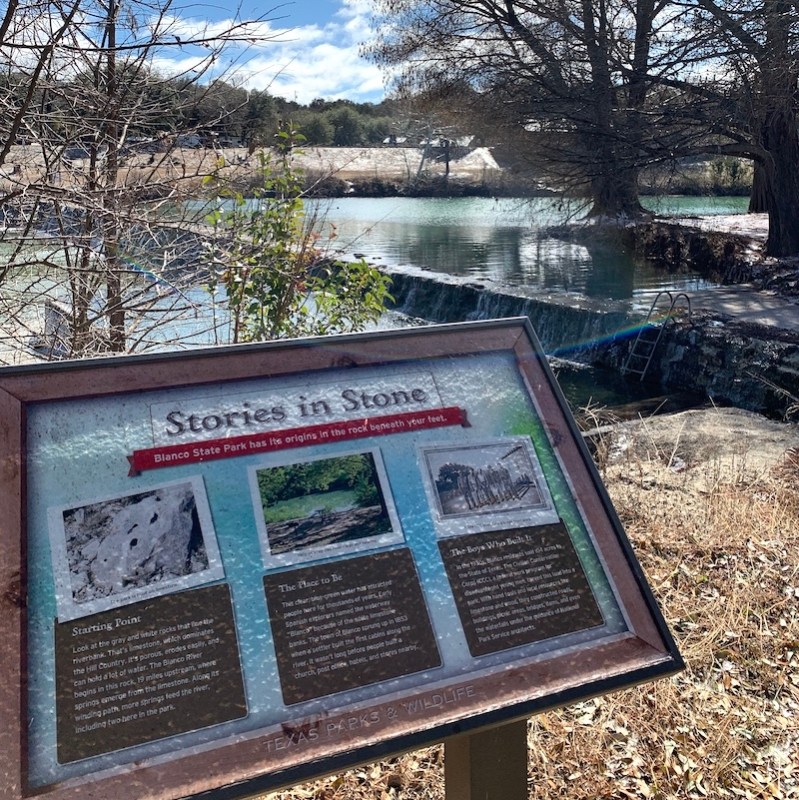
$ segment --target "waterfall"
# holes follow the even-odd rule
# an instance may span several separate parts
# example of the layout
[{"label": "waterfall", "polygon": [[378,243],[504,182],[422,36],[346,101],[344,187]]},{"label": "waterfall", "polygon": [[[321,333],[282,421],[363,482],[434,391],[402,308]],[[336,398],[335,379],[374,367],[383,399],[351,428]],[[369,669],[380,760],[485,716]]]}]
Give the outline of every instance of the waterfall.
[{"label": "waterfall", "polygon": [[380,267],[392,280],[393,308],[405,314],[440,323],[523,316],[529,318],[547,354],[592,361],[596,350],[610,339],[622,334],[635,323],[636,318],[625,303],[618,301],[592,301],[583,297],[560,294],[543,295],[525,291],[524,287],[490,287],[466,278],[434,273],[411,267]]}]

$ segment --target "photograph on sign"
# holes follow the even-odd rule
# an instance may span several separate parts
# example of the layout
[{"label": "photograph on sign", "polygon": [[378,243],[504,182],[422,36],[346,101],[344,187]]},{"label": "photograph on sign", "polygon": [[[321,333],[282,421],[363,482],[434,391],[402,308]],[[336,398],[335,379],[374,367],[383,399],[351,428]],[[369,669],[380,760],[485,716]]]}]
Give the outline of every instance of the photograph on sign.
[{"label": "photograph on sign", "polygon": [[555,521],[557,517],[530,438],[515,437],[459,446],[423,447],[421,451],[428,495],[432,500],[437,529],[441,535],[457,535],[472,531],[495,529],[515,524],[527,525],[534,521],[541,523]]},{"label": "photograph on sign", "polygon": [[378,448],[368,451],[358,451],[329,458],[319,457],[301,461],[273,459],[268,466],[251,467],[249,476],[257,525],[265,564],[270,567],[308,561],[312,559],[399,543],[403,537],[381,456]]},{"label": "photograph on sign", "polygon": [[177,799],[197,791],[192,774],[208,775],[208,789],[228,785],[250,794],[339,765],[444,737],[499,717],[518,718],[560,703],[676,670],[680,660],[528,323],[512,320],[114,361],[22,371],[0,379],[0,415],[20,428],[19,472],[0,475],[4,512],[19,528],[4,544],[25,543],[25,618],[14,623],[25,640],[23,716],[15,722],[25,754],[18,764],[22,797],[70,798],[74,786],[86,786],[99,797]]},{"label": "photograph on sign", "polygon": [[56,598],[59,621],[65,621],[117,607],[139,600],[218,580],[224,575],[202,478],[196,476],[177,482],[163,484],[143,492],[108,497],[65,507],[49,509],[51,549],[56,586]]}]

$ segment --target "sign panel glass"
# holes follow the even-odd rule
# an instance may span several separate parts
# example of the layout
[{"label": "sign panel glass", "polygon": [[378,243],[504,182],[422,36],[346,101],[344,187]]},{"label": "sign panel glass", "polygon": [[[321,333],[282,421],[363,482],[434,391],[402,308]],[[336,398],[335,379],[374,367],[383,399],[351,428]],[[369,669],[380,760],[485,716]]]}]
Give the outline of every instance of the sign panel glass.
[{"label": "sign panel glass", "polygon": [[322,766],[371,756],[490,722],[531,713],[550,704],[676,670],[680,661],[527,323],[517,321],[327,340],[195,355],[192,363],[169,357],[93,365],[11,374],[3,386],[23,399],[20,495],[28,499],[18,514],[26,547],[24,641],[24,765],[19,791],[66,796],[97,780],[132,797],[119,776],[134,770],[156,796],[177,797],[200,790],[191,770],[205,764],[205,787],[241,784],[242,792],[276,785],[291,775],[306,777]]}]

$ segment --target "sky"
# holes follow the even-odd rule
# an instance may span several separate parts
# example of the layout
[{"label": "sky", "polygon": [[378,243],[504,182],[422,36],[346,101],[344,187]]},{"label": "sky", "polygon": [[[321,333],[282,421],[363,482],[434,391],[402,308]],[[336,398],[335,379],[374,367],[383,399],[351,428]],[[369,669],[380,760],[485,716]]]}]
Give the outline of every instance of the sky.
[{"label": "sky", "polygon": [[[270,39],[263,44],[251,46],[246,56],[239,59],[236,81],[248,89],[266,90],[271,94],[306,104],[317,98],[332,99],[344,98],[358,102],[379,102],[384,96],[383,75],[377,67],[360,57],[359,49],[373,34],[368,21],[373,6],[369,0],[256,0],[241,0],[241,17],[250,19],[262,17],[267,21],[259,30]],[[213,23],[223,22],[231,13],[217,0],[185,7],[185,12]]]}]

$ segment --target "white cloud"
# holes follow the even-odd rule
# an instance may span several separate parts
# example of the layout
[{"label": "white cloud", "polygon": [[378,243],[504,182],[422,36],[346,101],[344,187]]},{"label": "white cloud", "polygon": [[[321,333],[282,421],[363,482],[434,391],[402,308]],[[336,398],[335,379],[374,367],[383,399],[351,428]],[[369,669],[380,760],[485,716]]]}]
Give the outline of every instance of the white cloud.
[{"label": "white cloud", "polygon": [[251,46],[246,56],[236,52],[235,83],[249,89],[267,90],[272,94],[306,104],[316,98],[333,99],[345,98],[357,101],[379,101],[383,95],[383,76],[377,67],[359,56],[361,46],[371,35],[369,24],[370,0],[342,0],[341,7],[327,23],[301,26],[292,28],[264,25],[259,32],[268,40]]},{"label": "white cloud", "polygon": [[[306,104],[317,98],[362,101],[379,101],[384,93],[383,75],[377,67],[360,56],[360,47],[373,35],[370,26],[371,0],[338,0],[336,12],[329,19],[289,28],[291,3],[286,3],[286,16],[266,14],[264,19],[236,32],[248,41],[230,43],[221,53],[216,46],[187,46],[188,42],[224,35],[238,24],[234,19],[203,19],[194,14],[181,15],[174,5],[168,13],[149,19],[142,27],[120,32],[128,45],[146,44],[152,35],[163,44],[150,53],[153,67],[162,75],[203,75],[203,79],[221,77],[247,89],[265,89],[275,95]],[[45,41],[50,38],[56,19],[49,16],[19,13],[17,30],[12,40]],[[26,8],[33,0],[22,0],[21,7]]]},{"label": "white cloud", "polygon": [[383,86],[382,75],[377,67],[361,59],[358,53],[358,45],[346,46],[339,42],[332,42],[325,37],[325,41],[309,46],[290,46],[277,47],[278,53],[252,59],[239,71],[252,73],[245,83],[248,88],[268,89],[270,93],[306,104],[317,98],[333,99],[344,98],[355,100],[377,100],[382,96]]},{"label": "white cloud", "polygon": [[212,21],[187,17],[169,16],[153,17],[148,24],[150,33],[159,38],[172,35],[187,40],[224,36],[233,30],[241,35],[267,38],[275,34],[271,25],[266,21],[249,23],[240,27],[237,22],[231,19],[223,19]]}]

